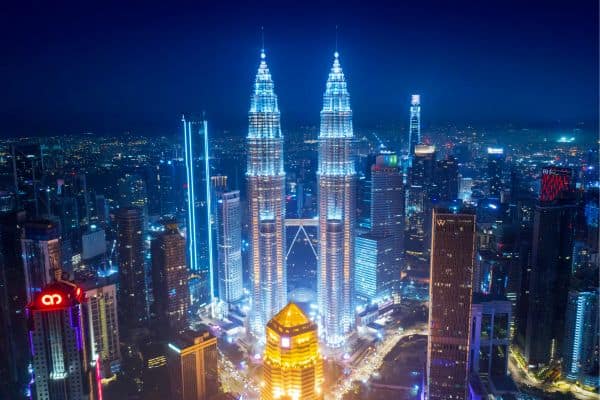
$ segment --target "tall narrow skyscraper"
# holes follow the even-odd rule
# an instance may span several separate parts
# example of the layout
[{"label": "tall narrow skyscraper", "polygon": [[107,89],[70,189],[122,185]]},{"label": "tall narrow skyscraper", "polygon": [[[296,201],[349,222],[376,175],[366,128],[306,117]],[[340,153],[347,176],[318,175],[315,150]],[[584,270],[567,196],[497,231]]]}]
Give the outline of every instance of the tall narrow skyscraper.
[{"label": "tall narrow skyscraper", "polygon": [[90,363],[87,338],[83,312],[84,293],[81,288],[71,284],[62,282],[57,282],[46,286],[39,292],[35,293],[34,297],[27,307],[27,313],[30,330],[29,334],[33,371],[35,379],[32,383],[31,397],[37,400],[77,400],[90,398],[94,391],[94,387],[90,369]]},{"label": "tall narrow skyscraper", "polygon": [[594,372],[594,358],[598,356],[594,354],[594,347],[598,345],[597,340],[599,334],[598,329],[599,318],[598,317],[598,304],[599,292],[597,288],[594,290],[573,290],[569,292],[566,310],[565,336],[563,348],[563,376],[570,381],[578,381],[584,384],[588,384],[588,381],[597,381],[588,385],[593,387],[597,383],[598,376]]},{"label": "tall narrow skyscraper", "polygon": [[252,280],[252,309],[250,317],[250,328],[257,337],[264,337],[264,327],[274,314],[285,306],[287,298],[287,278],[284,254],[285,237],[284,225],[285,211],[284,192],[285,174],[283,166],[283,138],[280,125],[280,113],[272,79],[265,60],[266,56],[262,50],[261,60],[255,80],[249,115],[247,170],[250,229],[251,258],[250,273]]},{"label": "tall narrow skyscraper", "polygon": [[496,147],[488,147],[487,150],[488,159],[487,170],[487,176],[489,184],[489,196],[499,196],[502,189],[502,183],[504,164],[504,149]]},{"label": "tall narrow skyscraper", "polygon": [[195,305],[213,304],[214,291],[213,272],[213,232],[210,225],[211,221],[211,205],[209,144],[208,137],[208,121],[200,119],[195,119],[188,116],[183,116],[184,146],[186,181],[185,179],[187,218],[186,237],[188,249],[188,263],[190,271],[198,276],[197,281],[200,287],[195,287],[192,291],[192,300]]},{"label": "tall narrow skyscraper", "polygon": [[117,316],[117,292],[115,283],[108,284],[95,284],[91,285],[85,289],[85,307],[87,311],[88,327],[91,354],[99,356],[101,364],[98,368],[102,378],[108,378],[114,375],[114,372],[120,368],[121,358],[119,328]]},{"label": "tall narrow skyscraper", "polygon": [[420,94],[414,94],[411,96],[410,117],[409,133],[408,148],[408,154],[411,159],[414,155],[416,145],[421,143],[421,136],[420,113]]},{"label": "tall narrow skyscraper", "polygon": [[354,139],[352,121],[352,113],[347,85],[339,60],[339,55],[336,51],[331,70],[329,74],[323,99],[319,140],[318,182],[319,188],[319,248],[318,281],[318,304],[321,315],[321,331],[328,346],[337,347],[343,344],[345,336],[350,332],[354,325],[354,244],[356,209],[356,173],[354,161]]},{"label": "tall narrow skyscraper", "polygon": [[432,209],[431,198],[434,191],[436,158],[436,147],[429,145],[416,145],[412,160],[412,165],[409,171],[405,213],[405,226],[406,230],[405,243],[407,266],[409,270],[425,271],[428,266],[428,262],[430,246],[431,218]]},{"label": "tall narrow skyscraper", "polygon": [[185,238],[180,234],[176,221],[168,221],[164,223],[165,229],[152,243],[151,247],[152,257],[152,268],[154,299],[154,308],[160,323],[161,334],[178,334],[188,329],[188,313],[190,298],[188,284],[189,275],[186,263],[185,248]]},{"label": "tall narrow skyscraper", "polygon": [[472,288],[475,242],[475,216],[470,214],[455,214],[434,210],[432,232],[432,248],[430,268],[430,283],[429,336],[427,352],[427,400],[467,399],[467,386],[472,293]]},{"label": "tall narrow skyscraper", "polygon": [[565,318],[571,275],[571,266],[573,251],[574,229],[576,214],[574,171],[570,168],[548,166],[542,169],[541,185],[539,202],[535,207],[534,215],[531,260],[531,272],[529,276],[529,291],[524,356],[530,365],[547,365],[561,355],[565,329]]},{"label": "tall narrow skyscraper", "polygon": [[216,212],[218,268],[218,287],[219,299],[224,302],[229,306],[240,300],[243,294],[242,260],[241,237],[241,218],[240,195],[238,190],[226,192],[218,192],[217,197]]},{"label": "tall narrow skyscraper", "polygon": [[146,318],[147,314],[144,249],[143,244],[143,217],[140,209],[133,207],[129,208],[120,208],[116,213],[117,233],[117,245],[119,269],[119,290],[118,294],[119,314],[119,324],[123,329],[125,336],[130,333],[132,329],[139,328],[141,324]]}]

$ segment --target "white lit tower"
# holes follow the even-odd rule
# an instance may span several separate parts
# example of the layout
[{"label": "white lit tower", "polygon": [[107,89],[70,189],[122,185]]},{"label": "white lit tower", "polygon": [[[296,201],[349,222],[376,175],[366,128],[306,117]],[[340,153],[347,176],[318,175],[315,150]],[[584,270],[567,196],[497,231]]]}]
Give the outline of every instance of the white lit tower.
[{"label": "white lit tower", "polygon": [[421,143],[421,137],[420,114],[421,110],[420,105],[420,94],[414,94],[411,96],[410,117],[409,133],[408,150],[408,155],[411,160],[414,156],[415,146]]},{"label": "white lit tower", "polygon": [[353,287],[354,283],[354,242],[356,211],[356,174],[354,162],[354,141],[350,98],[342,69],[340,65],[338,52],[336,50],[333,64],[326,84],[321,115],[319,143],[318,181],[319,189],[319,248],[318,281],[318,304],[321,315],[321,334],[329,347],[338,347],[343,344],[345,336],[350,332],[354,325]]},{"label": "white lit tower", "polygon": [[252,310],[250,316],[250,327],[255,336],[261,339],[264,335],[264,327],[271,318],[287,304],[287,278],[284,254],[285,236],[284,229],[285,209],[284,194],[285,174],[283,164],[283,138],[280,125],[280,113],[272,79],[265,59],[266,55],[263,49],[252,96],[249,115],[247,171],[250,226],[252,294]]}]

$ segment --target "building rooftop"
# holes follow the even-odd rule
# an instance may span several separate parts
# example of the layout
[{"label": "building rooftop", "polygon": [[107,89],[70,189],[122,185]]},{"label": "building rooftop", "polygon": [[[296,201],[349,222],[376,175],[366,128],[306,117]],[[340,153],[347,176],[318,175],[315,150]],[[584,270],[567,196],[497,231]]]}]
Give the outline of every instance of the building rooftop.
[{"label": "building rooftop", "polygon": [[267,325],[267,327],[279,334],[292,335],[298,335],[316,329],[316,324],[309,319],[307,315],[303,312],[299,306],[292,302],[290,302],[278,313],[271,319]]},{"label": "building rooftop", "polygon": [[271,321],[275,321],[282,327],[286,328],[290,328],[306,324],[311,323],[310,319],[304,313],[294,302],[289,302],[280,312],[275,315]]}]

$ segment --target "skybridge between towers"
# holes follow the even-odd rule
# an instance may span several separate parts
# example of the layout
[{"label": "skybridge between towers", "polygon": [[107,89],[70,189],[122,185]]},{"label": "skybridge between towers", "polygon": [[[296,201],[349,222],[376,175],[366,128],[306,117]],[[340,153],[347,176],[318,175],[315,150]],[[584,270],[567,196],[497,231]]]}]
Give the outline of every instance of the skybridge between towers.
[{"label": "skybridge between towers", "polygon": [[314,218],[285,218],[285,227],[296,227],[298,228],[290,245],[286,253],[286,259],[288,258],[290,253],[296,242],[301,233],[303,233],[310,246],[315,258],[318,258],[316,249],[315,249],[305,228],[305,227],[309,227],[318,228],[319,221],[318,216]]}]

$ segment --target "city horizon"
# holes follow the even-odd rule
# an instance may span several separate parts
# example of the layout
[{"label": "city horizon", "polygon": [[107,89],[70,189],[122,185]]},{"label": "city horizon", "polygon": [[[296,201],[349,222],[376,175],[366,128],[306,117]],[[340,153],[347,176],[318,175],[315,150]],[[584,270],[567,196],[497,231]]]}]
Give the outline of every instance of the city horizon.
[{"label": "city horizon", "polygon": [[[263,45],[277,84],[284,125],[316,124],[327,64],[337,48],[347,69],[357,122],[365,127],[384,121],[400,121],[403,104],[415,93],[421,93],[430,122],[481,123],[515,122],[523,124],[587,123],[597,130],[598,111],[597,42],[592,36],[594,7],[588,2],[569,7],[531,2],[514,9],[518,2],[496,2],[495,12],[514,24],[508,32],[503,20],[486,8],[464,1],[457,4],[457,13],[442,4],[430,4],[437,13],[427,14],[428,6],[410,6],[400,14],[389,3],[365,9],[354,4],[340,10],[327,6],[322,9],[323,15],[306,15],[315,6],[307,4],[285,23],[284,11],[273,7],[273,18],[256,16],[257,22],[250,22],[257,10],[244,6],[230,12],[217,5],[207,9],[213,16],[203,28],[194,26],[190,18],[199,8],[146,8],[135,17],[115,17],[115,5],[106,4],[96,17],[83,18],[87,6],[75,6],[52,19],[41,18],[44,10],[25,5],[9,7],[4,27],[7,40],[12,40],[4,71],[10,78],[2,110],[3,125],[0,134],[7,136],[90,131],[103,132],[146,131],[153,136],[171,128],[178,113],[206,111],[209,120],[222,129],[236,129],[244,125],[253,67]],[[313,32],[301,29],[305,21],[312,21],[319,27]],[[25,20],[34,27],[25,31],[14,25]],[[48,44],[43,47],[34,38],[46,34]],[[355,19],[362,10],[372,19]],[[32,53],[34,62],[25,62],[24,55]],[[161,31],[153,30],[154,24],[159,24]],[[163,20],[161,11],[170,17]]]}]

